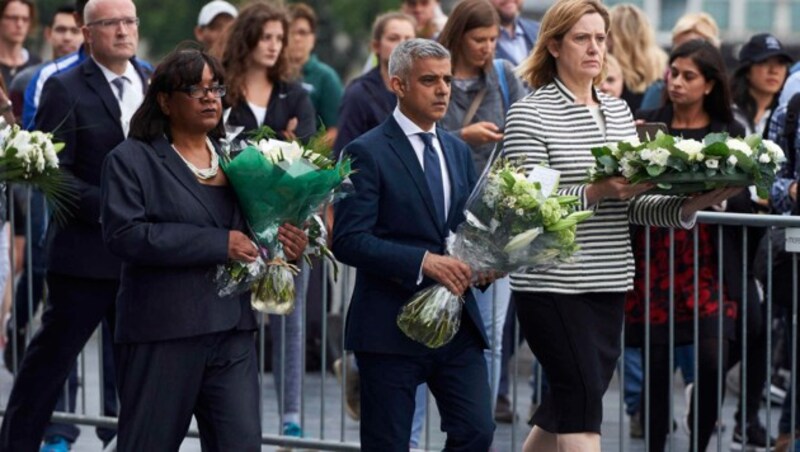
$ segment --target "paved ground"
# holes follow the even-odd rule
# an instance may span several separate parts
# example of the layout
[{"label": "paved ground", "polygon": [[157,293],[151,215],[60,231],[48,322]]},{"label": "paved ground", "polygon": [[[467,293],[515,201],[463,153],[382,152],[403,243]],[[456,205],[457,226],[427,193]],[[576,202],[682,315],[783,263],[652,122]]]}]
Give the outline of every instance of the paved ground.
[{"label": "paved ground", "polygon": [[[307,436],[336,441],[356,442],[358,437],[358,423],[343,415],[341,390],[334,376],[327,373],[324,383],[320,373],[309,373],[305,378],[304,428]],[[643,440],[629,440],[628,435],[628,420],[626,415],[621,420],[619,383],[615,380],[605,398],[605,421],[603,425],[603,451],[645,451]],[[527,415],[531,391],[525,371],[530,368],[530,353],[526,352],[521,358],[520,371],[516,386],[519,403],[517,410],[521,419],[515,424],[498,424],[495,436],[495,450],[500,451],[517,451],[528,432],[524,419]],[[87,389],[85,397],[86,414],[98,414],[97,379],[97,359],[96,344],[93,340],[89,345],[84,359],[87,371],[85,379]],[[277,416],[275,387],[271,375],[267,374],[263,380],[264,426],[263,431],[267,434],[279,434],[279,421]],[[729,397],[724,406],[723,420],[727,425],[726,431],[719,437],[713,437],[709,451],[728,451],[733,425],[734,401]],[[441,450],[444,438],[439,427],[435,404],[431,403],[431,416],[428,428],[430,433],[427,440],[423,432],[423,445],[430,450]],[[73,452],[94,452],[102,449],[91,427],[81,427],[82,433],[74,447]],[[12,376],[4,369],[0,373],[0,404],[5,405],[12,382]],[[685,405],[679,378],[676,383],[675,402],[676,417],[683,415]],[[674,437],[674,451],[688,451],[688,436],[679,431]],[[186,438],[180,452],[200,452],[198,439]],[[778,409],[772,409],[772,431],[775,432],[779,413]],[[79,393],[79,412],[82,411],[83,396]],[[263,451],[277,450],[271,446],[264,446]]]}]

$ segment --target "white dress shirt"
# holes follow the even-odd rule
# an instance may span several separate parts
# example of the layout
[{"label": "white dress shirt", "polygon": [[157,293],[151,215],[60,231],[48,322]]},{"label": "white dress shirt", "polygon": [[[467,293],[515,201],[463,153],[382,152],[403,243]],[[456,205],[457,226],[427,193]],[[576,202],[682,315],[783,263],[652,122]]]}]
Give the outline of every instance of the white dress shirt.
[{"label": "white dress shirt", "polygon": [[424,151],[425,145],[419,134],[424,133],[430,133],[434,135],[432,143],[440,161],[441,175],[443,183],[445,218],[446,220],[451,203],[451,184],[445,158],[438,137],[435,124],[430,130],[423,130],[400,111],[399,106],[393,112],[394,118],[408,139],[424,172]]},{"label": "white dress shirt", "polygon": [[[144,88],[142,80],[132,63],[128,60],[126,68],[123,74],[118,74],[112,71],[95,60],[107,80],[112,91],[119,104],[121,113],[120,122],[125,136],[127,137],[129,131],[131,118],[141,104],[144,98]],[[125,83],[122,93],[121,101],[119,89],[111,82],[121,76]]]}]

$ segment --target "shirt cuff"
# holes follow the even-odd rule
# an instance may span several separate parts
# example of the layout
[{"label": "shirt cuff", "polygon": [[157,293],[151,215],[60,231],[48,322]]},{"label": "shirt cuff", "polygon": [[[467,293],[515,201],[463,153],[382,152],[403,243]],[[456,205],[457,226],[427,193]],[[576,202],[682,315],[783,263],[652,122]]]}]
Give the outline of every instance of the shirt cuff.
[{"label": "shirt cuff", "polygon": [[428,254],[428,252],[426,251],[421,262],[416,283],[416,285],[420,285],[422,282],[424,278],[423,272],[423,268],[425,260]]}]

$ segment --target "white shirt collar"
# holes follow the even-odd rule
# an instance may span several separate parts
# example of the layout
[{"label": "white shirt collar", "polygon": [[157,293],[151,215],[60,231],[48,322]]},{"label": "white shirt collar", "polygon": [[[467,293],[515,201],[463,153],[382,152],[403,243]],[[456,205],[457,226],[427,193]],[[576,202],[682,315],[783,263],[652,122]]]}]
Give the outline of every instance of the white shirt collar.
[{"label": "white shirt collar", "polygon": [[139,75],[134,67],[129,60],[127,61],[126,68],[123,74],[117,74],[106,67],[93,58],[94,61],[98,66],[106,79],[109,83],[117,78],[121,76],[127,78],[129,82],[133,83]]},{"label": "white shirt collar", "polygon": [[402,130],[406,136],[410,136],[417,135],[421,133],[431,133],[436,137],[436,125],[434,124],[431,129],[426,131],[422,129],[404,114],[403,114],[398,105],[395,108],[393,112],[393,116]]}]

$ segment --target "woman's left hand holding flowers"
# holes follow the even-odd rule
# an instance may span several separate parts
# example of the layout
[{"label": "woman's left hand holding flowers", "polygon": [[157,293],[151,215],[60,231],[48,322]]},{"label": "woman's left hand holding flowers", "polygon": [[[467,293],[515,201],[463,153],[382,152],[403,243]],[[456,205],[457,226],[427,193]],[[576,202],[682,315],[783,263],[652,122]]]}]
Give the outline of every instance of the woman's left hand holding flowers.
[{"label": "woman's left hand holding flowers", "polygon": [[284,223],[278,230],[278,240],[282,243],[287,260],[292,261],[298,260],[303,254],[308,244],[308,238],[305,232],[297,227],[288,223]]}]

